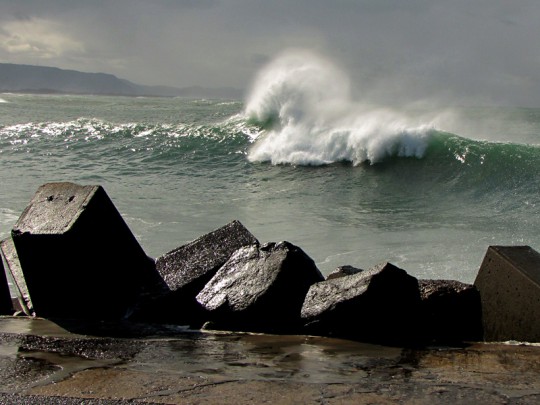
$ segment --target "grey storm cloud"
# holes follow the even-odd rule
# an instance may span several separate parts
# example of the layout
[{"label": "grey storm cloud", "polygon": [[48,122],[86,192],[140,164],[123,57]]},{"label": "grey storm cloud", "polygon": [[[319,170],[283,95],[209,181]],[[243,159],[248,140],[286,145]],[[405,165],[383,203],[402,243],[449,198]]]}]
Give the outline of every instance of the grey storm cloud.
[{"label": "grey storm cloud", "polygon": [[537,22],[540,15],[540,2],[533,0],[502,1],[498,0],[465,1],[427,0],[328,1],[318,0],[273,1],[251,0],[83,0],[0,0],[0,61],[54,66],[85,71],[112,73],[140,84],[182,86],[196,85],[247,88],[262,65],[287,48],[299,48],[316,52],[333,61],[350,76],[355,94],[378,101],[406,102],[424,100],[446,103],[472,103],[514,105],[540,105],[540,26]]}]

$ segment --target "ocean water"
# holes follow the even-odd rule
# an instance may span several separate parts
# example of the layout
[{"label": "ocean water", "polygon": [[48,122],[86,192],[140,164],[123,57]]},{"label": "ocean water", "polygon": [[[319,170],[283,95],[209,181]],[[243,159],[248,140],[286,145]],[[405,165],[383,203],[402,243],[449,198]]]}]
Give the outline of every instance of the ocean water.
[{"label": "ocean water", "polygon": [[316,263],[324,274],[343,264],[366,268],[387,260],[419,278],[447,278],[473,282],[488,245],[529,245],[540,251],[540,109],[468,107],[438,109],[422,107],[394,108],[366,103],[351,96],[346,76],[324,60],[280,58],[261,71],[245,100],[197,100],[173,98],[136,98],[91,96],[0,94],[0,237],[5,238],[37,188],[45,182],[60,181],[103,185],[148,255],[156,257],[238,218],[261,242],[287,240],[301,247]]}]

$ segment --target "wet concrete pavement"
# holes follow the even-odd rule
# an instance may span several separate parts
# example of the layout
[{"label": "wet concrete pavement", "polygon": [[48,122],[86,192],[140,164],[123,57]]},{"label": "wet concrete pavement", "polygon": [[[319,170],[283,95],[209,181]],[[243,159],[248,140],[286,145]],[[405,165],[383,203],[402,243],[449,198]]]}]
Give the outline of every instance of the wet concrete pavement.
[{"label": "wet concrete pavement", "polygon": [[284,336],[190,331],[177,327],[107,324],[58,324],[42,319],[0,317],[0,403],[13,404],[114,404],[137,403],[198,404],[245,404],[262,403],[285,404],[493,404],[540,404],[540,347],[535,345],[503,344],[474,344],[463,347],[447,347],[412,349],[385,347],[344,340],[303,336]]}]

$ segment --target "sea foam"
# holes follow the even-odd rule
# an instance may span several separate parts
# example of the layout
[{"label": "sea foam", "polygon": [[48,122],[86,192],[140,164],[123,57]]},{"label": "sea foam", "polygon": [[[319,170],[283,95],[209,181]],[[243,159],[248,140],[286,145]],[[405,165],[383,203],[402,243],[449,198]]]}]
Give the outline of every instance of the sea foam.
[{"label": "sea foam", "polygon": [[274,164],[319,165],[342,161],[349,161],[356,165],[364,162],[377,163],[390,156],[423,158],[433,127],[429,122],[416,121],[392,109],[373,106],[353,100],[350,93],[350,81],[346,74],[331,62],[320,56],[310,52],[294,50],[283,53],[265,67],[257,76],[245,108],[245,113],[249,121],[259,125],[263,130],[248,152],[249,161],[268,161]]}]

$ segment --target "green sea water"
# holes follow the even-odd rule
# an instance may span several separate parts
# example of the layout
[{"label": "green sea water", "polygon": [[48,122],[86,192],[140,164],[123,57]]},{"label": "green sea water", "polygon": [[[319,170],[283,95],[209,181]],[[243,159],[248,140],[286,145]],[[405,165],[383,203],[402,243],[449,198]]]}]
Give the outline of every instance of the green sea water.
[{"label": "green sea water", "polygon": [[434,111],[424,110],[405,111],[357,104],[334,96],[332,109],[301,88],[262,88],[244,100],[195,100],[168,98],[0,94],[0,238],[5,238],[38,187],[45,182],[60,181],[103,185],[148,255],[156,257],[238,218],[261,242],[287,240],[301,247],[316,263],[324,274],[343,264],[366,268],[387,260],[420,278],[442,278],[473,282],[488,245],[529,245],[540,251],[540,109],[520,108],[457,108]]}]

